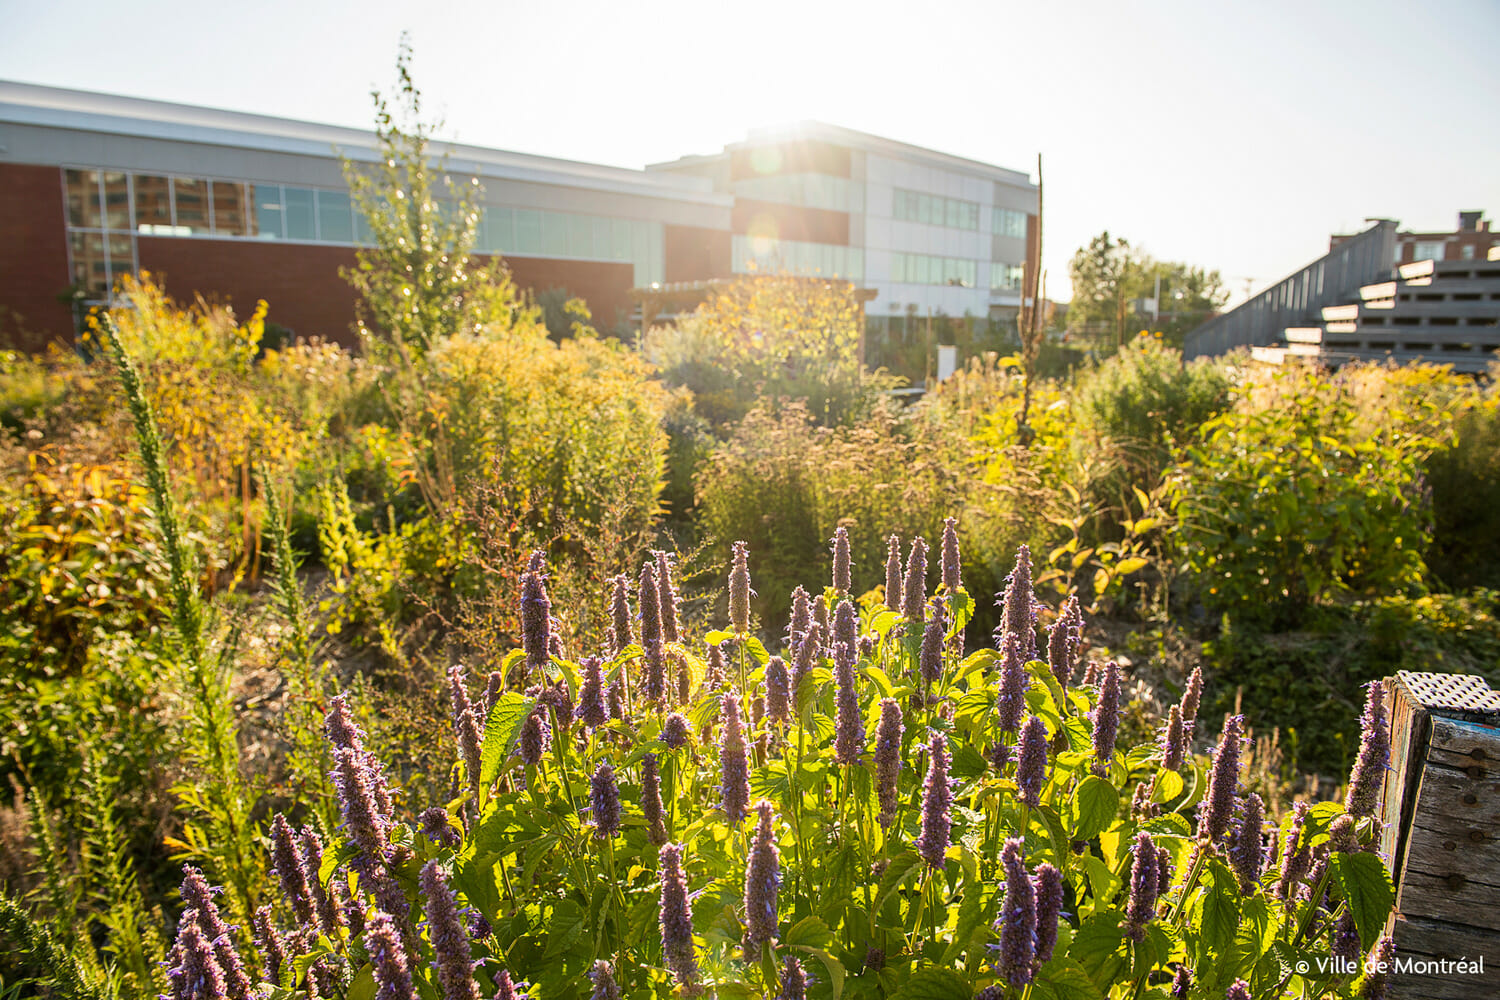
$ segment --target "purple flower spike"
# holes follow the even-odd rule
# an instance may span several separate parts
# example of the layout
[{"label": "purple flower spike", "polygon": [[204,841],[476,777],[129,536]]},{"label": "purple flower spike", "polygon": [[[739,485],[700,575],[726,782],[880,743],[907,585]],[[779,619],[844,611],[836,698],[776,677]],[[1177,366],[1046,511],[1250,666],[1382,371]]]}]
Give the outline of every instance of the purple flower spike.
[{"label": "purple flower spike", "polygon": [[1334,930],[1330,947],[1331,955],[1346,962],[1355,962],[1360,958],[1361,942],[1351,911],[1346,908],[1341,913]]},{"label": "purple flower spike", "polygon": [[791,676],[791,691],[794,713],[797,706],[797,698],[803,678],[816,666],[821,650],[822,630],[815,622],[810,625],[798,647]]},{"label": "purple flower spike", "polygon": [[897,535],[893,534],[888,537],[888,552],[886,566],[884,605],[889,610],[899,612],[903,606],[902,597],[902,569],[900,557],[900,541]]},{"label": "purple flower spike", "polygon": [[929,744],[929,768],[925,779],[921,829],[915,844],[918,853],[929,867],[940,870],[944,867],[946,851],[950,845],[952,816],[951,788],[949,781],[949,756],[946,736],[937,731],[932,731]]},{"label": "purple flower spike", "polygon": [[1154,918],[1159,886],[1160,874],[1158,851],[1149,834],[1143,830],[1138,833],[1133,849],[1133,858],[1128,900],[1126,908],[1126,932],[1131,939],[1138,942],[1144,940],[1146,925]]},{"label": "purple flower spike", "polygon": [[903,614],[907,619],[909,629],[923,624],[926,599],[927,546],[924,540],[919,537],[913,539],[907,564],[906,573],[902,588]]},{"label": "purple flower spike", "polygon": [[738,692],[731,689],[721,697],[722,734],[720,744],[721,780],[721,806],[731,824],[737,825],[745,816],[749,807],[750,790],[746,742],[744,737]]},{"label": "purple flower spike", "polygon": [[959,541],[956,528],[957,520],[952,517],[944,518],[944,524],[941,542],[941,583],[947,593],[952,594],[961,589],[961,571]]},{"label": "purple flower spike", "polygon": [[1384,688],[1381,681],[1372,681],[1367,686],[1367,699],[1362,719],[1362,736],[1360,749],[1351,773],[1345,804],[1346,812],[1355,819],[1374,815],[1390,753],[1390,737],[1383,701]]},{"label": "purple flower spike", "polygon": [[629,602],[629,577],[623,573],[612,578],[611,611],[612,628],[614,640],[609,653],[613,655],[634,642],[633,619]]},{"label": "purple flower spike", "polygon": [[706,690],[713,691],[724,686],[726,675],[724,647],[725,643],[721,643],[708,646],[708,656],[703,685]]},{"label": "purple flower spike", "polygon": [[660,787],[660,776],[658,763],[654,754],[646,754],[642,760],[642,806],[647,823],[649,841],[658,846],[665,844],[668,838]]},{"label": "purple flower spike", "polygon": [[780,883],[780,863],[773,830],[773,807],[765,801],[756,804],[758,822],[747,863],[745,888],[746,930],[744,945],[747,960],[765,944],[774,942],[778,921],[778,906],[777,895]]},{"label": "purple flower spike", "polygon": [[997,702],[997,724],[1003,732],[1018,732],[1026,707],[1025,695],[1030,683],[1021,654],[1019,637],[1011,633],[1002,633],[1000,637],[1002,645],[1002,656],[1000,672],[1000,685]]},{"label": "purple flower spike", "polygon": [[449,814],[443,806],[434,805],[424,810],[418,818],[423,833],[432,843],[442,846],[457,848],[461,843],[461,838],[449,821]]},{"label": "purple flower spike", "polygon": [[1035,962],[1037,967],[1044,965],[1052,958],[1057,939],[1058,924],[1064,901],[1064,887],[1061,872],[1050,863],[1043,863],[1035,869],[1034,886],[1037,902],[1036,951]]},{"label": "purple flower spike", "polygon": [[521,577],[520,615],[523,645],[525,651],[527,669],[543,672],[550,661],[549,641],[551,634],[551,604],[545,584],[545,557],[539,550],[533,552],[527,570]]},{"label": "purple flower spike", "polygon": [[1006,885],[1001,911],[996,967],[997,973],[1013,987],[1019,988],[1030,982],[1033,974],[1036,951],[1037,909],[1036,895],[1024,863],[1022,842],[1018,837],[1006,840],[1000,859],[1006,873]]},{"label": "purple flower spike", "polygon": [[1373,970],[1367,974],[1360,995],[1364,1000],[1386,1000],[1389,994],[1389,976],[1394,966],[1395,952],[1391,935],[1385,935],[1378,939],[1368,957],[1369,967]]},{"label": "purple flower spike", "polygon": [[641,626],[641,641],[643,648],[653,644],[659,646],[664,642],[664,637],[659,590],[654,567],[649,562],[642,566],[637,593]]},{"label": "purple flower spike", "polygon": [[819,593],[811,601],[813,622],[818,628],[822,636],[827,637],[831,635],[831,610],[825,595]]},{"label": "purple flower spike", "polygon": [[[528,995],[514,983],[508,971],[501,969],[495,977],[496,992],[493,1000],[523,1000]],[[521,983],[522,988],[527,984]]]},{"label": "purple flower spike", "polygon": [[1045,783],[1049,744],[1046,726],[1041,718],[1031,714],[1023,727],[1020,738],[1016,771],[1016,780],[1018,788],[1018,799],[1029,807],[1034,808],[1039,807],[1041,790]]},{"label": "purple flower spike", "polygon": [[656,562],[656,577],[663,638],[665,642],[676,643],[680,641],[680,624],[678,610],[677,592],[671,574],[669,553],[657,550],[652,552]]},{"label": "purple flower spike", "polygon": [[835,649],[835,679],[837,684],[836,705],[836,721],[834,747],[836,764],[849,765],[858,763],[863,757],[865,741],[863,717],[860,711],[855,683],[854,666],[855,659],[853,648],[840,642]]},{"label": "purple flower spike", "polygon": [[878,821],[882,827],[888,829],[894,820],[898,805],[898,780],[902,764],[901,751],[904,729],[902,713],[899,703],[888,698],[881,701],[881,712],[876,731],[875,764],[875,781],[880,810]]},{"label": "purple flower spike", "polygon": [[683,846],[669,843],[661,847],[659,855],[661,888],[659,915],[664,957],[676,981],[684,988],[691,989],[696,983],[698,969],[694,952],[691,917],[686,881],[681,862]]},{"label": "purple flower spike", "polygon": [[315,915],[310,880],[317,876],[309,872],[306,860],[294,840],[292,830],[283,815],[278,813],[273,819],[271,826],[271,855],[274,869],[286,898],[298,923],[304,927],[312,926]]},{"label": "purple flower spike", "polygon": [[1166,847],[1158,847],[1158,898],[1165,897],[1170,890],[1174,875],[1174,871],[1171,852]]},{"label": "purple flower spike", "polygon": [[925,625],[919,655],[919,672],[924,683],[930,687],[938,682],[942,675],[942,656],[947,624],[945,607],[941,602],[935,600],[931,605],[931,613]]},{"label": "purple flower spike", "polygon": [[1225,995],[1225,1000],[1251,1000],[1251,996],[1249,985],[1246,981],[1237,979],[1227,989]]},{"label": "purple flower spike", "polygon": [[1185,759],[1186,747],[1184,724],[1179,705],[1173,704],[1169,709],[1168,718],[1162,729],[1159,740],[1162,756],[1162,770],[1180,771]]},{"label": "purple flower spike", "polygon": [[797,958],[789,957],[785,961],[780,982],[780,990],[775,1000],[806,1000],[807,990],[807,976],[801,963]]},{"label": "purple flower spike", "polygon": [[1203,680],[1201,667],[1195,667],[1186,684],[1181,702],[1181,714],[1187,737],[1191,739],[1195,730],[1196,716],[1199,708],[1203,684]]},{"label": "purple flower spike", "polygon": [[377,909],[368,921],[364,938],[365,947],[370,957],[374,981],[377,987],[376,1000],[416,1000],[416,995],[404,945],[393,919],[383,911]]},{"label": "purple flower spike", "polygon": [[482,713],[479,718],[481,722],[487,722],[488,718],[504,689],[504,675],[499,671],[490,671],[486,676],[486,683],[485,690],[482,700]]},{"label": "purple flower spike", "polygon": [[270,906],[261,906],[251,917],[251,925],[253,934],[262,958],[263,974],[266,981],[279,984],[281,977],[281,971],[286,964],[287,958],[284,943],[272,924]]},{"label": "purple flower spike", "polygon": [[339,928],[346,924],[341,909],[323,886],[319,876],[323,861],[323,846],[321,838],[314,828],[307,826],[300,833],[302,855],[305,860],[309,884],[323,933],[336,938]]},{"label": "purple flower spike", "polygon": [[673,749],[679,749],[687,744],[689,735],[689,724],[685,716],[678,712],[673,712],[667,716],[664,722],[660,738],[663,744]]},{"label": "purple flower spike", "polygon": [[728,587],[729,595],[729,611],[730,621],[735,633],[742,636],[749,634],[750,606],[750,599],[753,594],[748,567],[748,554],[747,543],[737,540],[733,545],[733,558]]},{"label": "purple flower spike", "polygon": [[838,527],[832,540],[833,562],[832,581],[834,590],[840,594],[848,595],[852,584],[852,571],[849,539],[847,529],[843,527]]},{"label": "purple flower spike", "polygon": [[772,720],[784,723],[790,720],[792,715],[791,702],[790,675],[785,661],[779,656],[771,656],[765,669],[766,706],[768,715]]},{"label": "purple flower spike", "polygon": [[1188,1000],[1193,981],[1192,971],[1188,965],[1180,964],[1174,976],[1170,994],[1173,1000]]},{"label": "purple flower spike", "polygon": [[1310,845],[1303,836],[1309,806],[1305,801],[1295,802],[1293,816],[1286,839],[1281,859],[1281,874],[1276,893],[1278,898],[1287,901],[1292,900],[1294,887],[1306,876],[1311,862]]},{"label": "purple flower spike", "polygon": [[186,865],[180,890],[185,906],[196,915],[197,923],[212,947],[215,961],[222,972],[226,993],[233,1000],[251,1000],[252,986],[234,943],[229,926],[224,922],[213,899],[220,889],[208,885],[200,870]]},{"label": "purple flower spike", "polygon": [[852,652],[857,651],[858,639],[858,625],[857,612],[852,601],[845,599],[839,602],[834,613],[833,623],[832,646],[835,650],[840,643],[847,645]]},{"label": "purple flower spike", "polygon": [[1098,700],[1093,711],[1093,744],[1096,770],[1106,771],[1113,759],[1119,720],[1119,670],[1117,662],[1111,660],[1106,663]]},{"label": "purple flower spike", "polygon": [[1007,634],[1014,634],[1018,640],[1018,650],[1023,664],[1037,659],[1036,638],[1036,599],[1033,591],[1031,565],[1029,548],[1024,544],[1018,547],[1015,564],[1003,597],[1002,631]]},{"label": "purple flower spike", "polygon": [[596,837],[609,839],[619,832],[621,824],[621,810],[618,787],[613,768],[609,761],[600,761],[591,778],[591,812]]},{"label": "purple flower spike", "polygon": [[523,722],[518,742],[518,754],[525,765],[535,767],[540,763],[551,743],[551,729],[540,706],[536,706]]},{"label": "purple flower spike", "polygon": [[419,879],[422,894],[426,899],[425,912],[435,961],[434,966],[443,997],[447,1000],[480,1000],[478,988],[474,980],[469,938],[461,920],[456,897],[437,861],[430,861],[423,867]]},{"label": "purple flower spike", "polygon": [[1252,793],[1242,800],[1230,854],[1230,861],[1239,879],[1243,895],[1252,895],[1259,877],[1264,854],[1262,839],[1262,827],[1264,815],[1263,802],[1257,794]]},{"label": "purple flower spike", "polygon": [[603,725],[608,721],[609,715],[605,703],[604,683],[602,667],[602,662],[598,656],[585,657],[581,665],[582,677],[580,684],[578,704],[575,710],[576,718],[591,730]]},{"label": "purple flower spike", "polygon": [[812,613],[810,599],[806,590],[800,584],[792,593],[792,606],[789,620],[786,645],[790,650],[799,647],[801,638],[806,632],[812,621]]},{"label": "purple flower spike", "polygon": [[466,775],[475,796],[476,806],[481,790],[480,782],[481,766],[480,748],[482,740],[478,724],[464,679],[464,667],[452,666],[448,672],[453,729],[461,757],[464,763]]},{"label": "purple flower spike", "polygon": [[589,1000],[621,1000],[621,993],[615,978],[611,964],[604,960],[596,960],[589,974],[593,987]]},{"label": "purple flower spike", "polygon": [[1072,666],[1070,646],[1071,628],[1069,621],[1061,615],[1047,630],[1047,660],[1050,672],[1057,681],[1061,689],[1066,692],[1072,673]]},{"label": "purple flower spike", "polygon": [[225,975],[216,958],[214,945],[199,925],[191,909],[183,914],[173,952],[178,964],[167,971],[176,995],[186,1000],[224,1000],[230,996],[225,980]]},{"label": "purple flower spike", "polygon": [[1243,716],[1232,715],[1226,717],[1219,745],[1215,750],[1208,791],[1200,816],[1198,839],[1213,842],[1220,841],[1228,829],[1233,816],[1241,756]]}]

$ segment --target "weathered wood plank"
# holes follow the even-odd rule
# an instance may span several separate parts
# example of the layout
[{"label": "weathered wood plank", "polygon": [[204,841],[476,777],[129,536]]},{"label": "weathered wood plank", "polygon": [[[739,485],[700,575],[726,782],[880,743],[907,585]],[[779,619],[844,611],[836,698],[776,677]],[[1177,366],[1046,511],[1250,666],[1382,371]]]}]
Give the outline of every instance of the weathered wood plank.
[{"label": "weathered wood plank", "polygon": [[1392,976],[1392,995],[1417,1000],[1473,1000],[1500,996],[1500,934],[1451,923],[1408,918],[1399,918],[1391,931],[1398,958],[1421,960],[1476,960],[1483,956],[1484,966],[1481,974],[1451,972],[1445,973],[1428,970],[1422,974],[1397,974]]},{"label": "weathered wood plank", "polygon": [[1400,870],[1406,851],[1406,837],[1415,803],[1415,792],[1425,760],[1427,712],[1399,676],[1385,679],[1391,734],[1391,756],[1388,768],[1383,778],[1381,796],[1379,853],[1390,862],[1393,878],[1399,882]]},{"label": "weathered wood plank", "polygon": [[1500,726],[1439,716],[1433,716],[1428,762],[1461,771],[1473,779],[1500,785]]},{"label": "weathered wood plank", "polygon": [[1461,864],[1437,865],[1426,871],[1410,864],[1404,874],[1397,904],[1402,916],[1432,918],[1500,931],[1500,887],[1479,881]]}]

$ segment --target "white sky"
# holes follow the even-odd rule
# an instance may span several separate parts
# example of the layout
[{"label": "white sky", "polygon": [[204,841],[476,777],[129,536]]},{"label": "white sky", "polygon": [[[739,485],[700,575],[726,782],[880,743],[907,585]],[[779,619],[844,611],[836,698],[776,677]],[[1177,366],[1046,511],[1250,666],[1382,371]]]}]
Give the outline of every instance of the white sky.
[{"label": "white sky", "polygon": [[447,135],[470,143],[630,167],[718,149],[758,124],[817,119],[1033,173],[1039,151],[1046,171],[1045,264],[1050,298],[1067,299],[1066,264],[1075,250],[1105,228],[1156,256],[1219,269],[1239,300],[1248,278],[1261,288],[1326,252],[1329,233],[1357,231],[1367,216],[1397,218],[1409,230],[1452,230],[1458,210],[1500,211],[1500,3],[1488,0],[1413,5],[1377,0],[1263,0],[1231,10],[1218,3],[786,2],[745,3],[560,1],[491,3],[273,0],[255,4],[0,0],[0,77],[368,128],[371,87],[390,87],[399,33],[411,31],[414,74],[430,113],[444,117]]}]

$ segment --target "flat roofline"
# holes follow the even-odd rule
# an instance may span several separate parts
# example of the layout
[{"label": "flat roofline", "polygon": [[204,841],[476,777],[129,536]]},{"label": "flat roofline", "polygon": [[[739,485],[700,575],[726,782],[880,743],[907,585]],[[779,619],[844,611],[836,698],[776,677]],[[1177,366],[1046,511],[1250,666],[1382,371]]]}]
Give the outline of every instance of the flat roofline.
[{"label": "flat roofline", "polygon": [[[0,80],[0,120],[32,125],[333,158],[335,147],[352,160],[375,163],[378,149],[371,132],[353,128],[153,100]],[[728,207],[734,202],[731,196],[713,192],[709,179],[670,175],[503,150],[435,139],[431,144],[436,157],[447,156],[455,167],[471,167],[483,176],[616,191]]]},{"label": "flat roofline", "polygon": [[751,148],[772,141],[780,141],[790,138],[818,138],[844,143],[861,149],[936,162],[955,168],[980,173],[991,179],[1036,189],[1029,173],[815,120],[800,121],[750,129],[746,140],[726,145],[720,154],[693,154],[670,161],[647,165],[646,170],[665,170],[715,161],[738,150]]}]

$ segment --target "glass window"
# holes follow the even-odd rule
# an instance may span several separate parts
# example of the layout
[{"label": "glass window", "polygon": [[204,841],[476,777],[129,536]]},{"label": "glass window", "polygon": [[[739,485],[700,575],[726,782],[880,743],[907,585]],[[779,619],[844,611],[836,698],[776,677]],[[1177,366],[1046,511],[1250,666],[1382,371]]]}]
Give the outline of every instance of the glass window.
[{"label": "glass window", "polygon": [[592,249],[591,256],[601,259],[610,259],[612,255],[611,226],[611,219],[597,217],[592,219]]},{"label": "glass window", "polygon": [[318,238],[324,242],[353,243],[353,223],[350,196],[345,192],[318,190],[316,194],[318,221]]},{"label": "glass window", "polygon": [[1444,259],[1444,243],[1440,241],[1432,241],[1430,242],[1416,242],[1414,248],[1413,261],[1430,260],[1440,261]]},{"label": "glass window", "polygon": [[213,214],[214,232],[219,235],[246,236],[243,184],[236,182],[214,180],[211,184],[213,204]]},{"label": "glass window", "polygon": [[542,252],[543,241],[541,212],[532,210],[516,210],[514,221],[515,252],[522,254],[534,254]]},{"label": "glass window", "polygon": [[542,212],[542,253],[555,256],[566,256],[568,248],[568,217],[558,213]]},{"label": "glass window", "polygon": [[581,215],[567,215],[568,237],[567,255],[574,257],[585,258],[591,255],[593,243],[592,238],[592,225],[589,217]]},{"label": "glass window", "polygon": [[979,227],[979,221],[980,207],[978,203],[967,203],[967,209],[965,221],[965,228],[973,231],[977,231]]},{"label": "glass window", "polygon": [[174,178],[175,224],[183,235],[206,234],[211,231],[209,211],[207,182],[203,179],[183,178]]},{"label": "glass window", "polygon": [[1466,244],[1461,247],[1460,256],[1462,260],[1473,260],[1475,257],[1475,248],[1473,244]]},{"label": "glass window", "polygon": [[132,237],[129,233],[113,234],[106,235],[111,285],[126,273],[134,273],[135,269]]},{"label": "glass window", "polygon": [[158,227],[168,227],[172,226],[170,184],[167,177],[154,175],[135,175],[134,180],[135,220],[138,229],[143,232],[153,232]]},{"label": "glass window", "polygon": [[70,247],[72,254],[74,282],[83,289],[86,295],[93,298],[102,298],[107,294],[109,287],[108,273],[104,237],[96,233],[75,233],[70,234]]},{"label": "glass window", "polygon": [[945,215],[945,224],[951,228],[959,228],[960,224],[960,213],[961,207],[959,203],[951,199],[944,199]]},{"label": "glass window", "polygon": [[498,253],[508,252],[514,245],[512,209],[504,208],[485,208],[483,219],[484,245],[489,252]]},{"label": "glass window", "polygon": [[281,190],[279,185],[251,184],[249,188],[249,202],[251,206],[248,219],[248,235],[264,239],[283,239],[283,215],[281,199]]},{"label": "glass window", "polygon": [[629,260],[631,249],[631,230],[632,224],[630,220],[614,219],[611,223],[611,258],[617,260]]},{"label": "glass window", "polygon": [[286,238],[293,240],[315,240],[316,236],[314,193],[311,189],[292,187],[288,186],[283,189]]},{"label": "glass window", "polygon": [[130,204],[128,175],[122,172],[107,172],[103,174],[104,224],[106,228],[123,231],[127,231],[131,228],[130,219]]},{"label": "glass window", "polygon": [[101,222],[97,171],[67,169],[65,173],[65,181],[69,224],[77,227],[100,228]]},{"label": "glass window", "polygon": [[351,198],[354,240],[358,244],[367,246],[375,244],[374,236],[368,219],[364,212],[352,204]]}]

